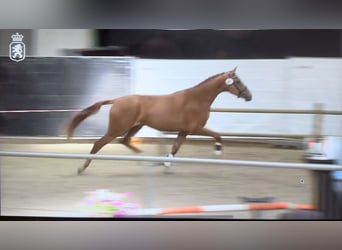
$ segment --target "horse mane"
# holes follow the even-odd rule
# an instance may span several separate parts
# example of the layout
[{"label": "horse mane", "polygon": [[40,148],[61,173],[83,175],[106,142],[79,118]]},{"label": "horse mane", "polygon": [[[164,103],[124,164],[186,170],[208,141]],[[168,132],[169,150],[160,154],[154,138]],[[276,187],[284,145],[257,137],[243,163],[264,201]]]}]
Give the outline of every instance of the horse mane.
[{"label": "horse mane", "polygon": [[194,87],[200,86],[205,84],[211,81],[215,78],[222,75],[223,74],[225,73],[223,72],[221,73],[219,73],[209,77],[195,86]]},{"label": "horse mane", "polygon": [[203,81],[196,85],[192,87],[186,88],[188,89],[180,90],[173,93],[176,93],[186,91],[191,90],[195,88],[199,87],[206,84],[214,79],[219,76],[225,73],[223,72],[221,73],[219,73],[209,77]]}]

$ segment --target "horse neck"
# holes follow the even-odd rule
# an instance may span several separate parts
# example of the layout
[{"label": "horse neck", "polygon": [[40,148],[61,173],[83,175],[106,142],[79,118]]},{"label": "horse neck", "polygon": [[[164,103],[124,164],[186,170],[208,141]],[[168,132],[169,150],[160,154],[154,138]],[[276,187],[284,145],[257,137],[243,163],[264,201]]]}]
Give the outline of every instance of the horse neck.
[{"label": "horse neck", "polygon": [[201,103],[211,105],[214,101],[216,99],[217,95],[226,90],[224,82],[217,79],[218,80],[213,79],[213,80],[199,84],[192,89],[193,94],[196,96]]}]

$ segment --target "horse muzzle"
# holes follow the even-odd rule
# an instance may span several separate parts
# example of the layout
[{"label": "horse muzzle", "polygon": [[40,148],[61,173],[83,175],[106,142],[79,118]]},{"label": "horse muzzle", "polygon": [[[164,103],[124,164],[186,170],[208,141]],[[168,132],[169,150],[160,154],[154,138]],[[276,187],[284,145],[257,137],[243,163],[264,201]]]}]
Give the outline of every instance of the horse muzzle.
[{"label": "horse muzzle", "polygon": [[246,101],[251,101],[252,99],[252,95],[247,89],[246,87],[243,91],[242,90],[238,96],[239,99],[240,97],[244,99]]},{"label": "horse muzzle", "polygon": [[247,101],[251,101],[252,100],[252,96],[250,95],[242,98],[246,99],[244,100]]}]

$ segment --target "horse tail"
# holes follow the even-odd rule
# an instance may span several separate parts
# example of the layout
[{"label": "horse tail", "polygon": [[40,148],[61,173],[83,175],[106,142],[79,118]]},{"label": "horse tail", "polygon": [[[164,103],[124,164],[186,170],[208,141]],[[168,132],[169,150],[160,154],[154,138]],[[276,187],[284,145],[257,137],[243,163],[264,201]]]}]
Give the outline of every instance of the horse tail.
[{"label": "horse tail", "polygon": [[111,104],[113,100],[105,100],[96,103],[84,109],[75,115],[69,124],[67,128],[67,139],[69,140],[73,135],[75,128],[84,120],[91,115],[96,114],[100,109],[102,105],[106,105]]}]

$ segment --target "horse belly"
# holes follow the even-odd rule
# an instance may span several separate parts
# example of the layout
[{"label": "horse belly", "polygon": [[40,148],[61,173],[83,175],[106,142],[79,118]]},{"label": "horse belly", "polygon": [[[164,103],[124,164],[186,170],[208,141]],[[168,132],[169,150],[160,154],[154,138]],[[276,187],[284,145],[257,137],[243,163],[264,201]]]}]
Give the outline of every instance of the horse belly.
[{"label": "horse belly", "polygon": [[158,112],[149,110],[149,111],[144,113],[143,115],[139,120],[140,123],[148,126],[158,130],[165,130],[166,127],[174,127],[178,122],[174,119],[163,112]]},{"label": "horse belly", "polygon": [[148,126],[158,130],[165,131],[191,131],[198,127],[203,127],[205,124],[207,119],[198,119],[201,118],[192,114],[188,114],[188,116],[186,112],[177,111],[179,112],[166,112],[165,110],[161,112],[154,112],[149,114],[146,118],[147,118],[143,123]]},{"label": "horse belly", "polygon": [[208,113],[196,105],[193,104],[189,105],[188,101],[184,101],[185,97],[177,95],[167,95],[169,96],[148,97],[142,98],[140,118],[140,123],[161,131],[191,131],[196,128],[200,126],[204,126],[208,118]]}]

